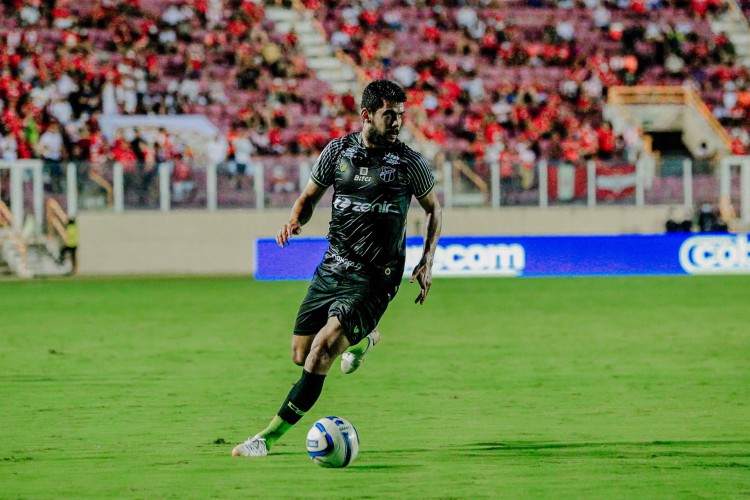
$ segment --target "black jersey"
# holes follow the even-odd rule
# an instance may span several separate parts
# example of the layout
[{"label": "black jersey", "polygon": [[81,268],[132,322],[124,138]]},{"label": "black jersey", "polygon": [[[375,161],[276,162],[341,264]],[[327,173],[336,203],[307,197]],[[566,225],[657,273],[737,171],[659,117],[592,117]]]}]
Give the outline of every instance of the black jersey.
[{"label": "black jersey", "polygon": [[367,148],[358,132],[331,141],[323,150],[312,170],[312,181],[323,187],[334,186],[332,213],[328,236],[329,246],[320,268],[324,270],[356,279],[382,278],[387,281],[400,280],[404,269],[405,257],[406,219],[412,196],[422,198],[432,190],[435,181],[431,168],[424,157],[400,141],[383,148]]}]

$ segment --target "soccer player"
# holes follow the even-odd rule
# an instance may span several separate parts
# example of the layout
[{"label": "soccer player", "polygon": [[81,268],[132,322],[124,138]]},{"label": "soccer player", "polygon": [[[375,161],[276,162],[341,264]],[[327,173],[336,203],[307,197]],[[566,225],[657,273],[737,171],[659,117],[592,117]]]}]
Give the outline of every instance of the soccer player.
[{"label": "soccer player", "polygon": [[334,185],[332,216],[328,237],[329,246],[321,263],[317,268],[297,316],[292,339],[292,360],[303,368],[302,375],[267,428],[233,449],[233,456],[266,456],[274,443],[310,410],[320,396],[326,375],[337,357],[343,353],[341,367],[346,374],[358,368],[364,355],[379,338],[376,326],[398,290],[405,265],[406,217],[413,195],[425,211],[425,239],[422,257],[412,273],[410,282],[416,281],[421,289],[414,303],[423,304],[431,287],[433,258],[441,228],[441,209],[434,190],[434,179],[430,166],[423,156],[398,140],[407,97],[399,84],[386,80],[376,80],[367,85],[362,96],[360,115],[363,121],[362,130],[333,140],[324,148],[312,170],[311,179],[293,206],[288,223],[280,228],[275,241],[283,248],[311,218],[315,206],[329,186]]}]

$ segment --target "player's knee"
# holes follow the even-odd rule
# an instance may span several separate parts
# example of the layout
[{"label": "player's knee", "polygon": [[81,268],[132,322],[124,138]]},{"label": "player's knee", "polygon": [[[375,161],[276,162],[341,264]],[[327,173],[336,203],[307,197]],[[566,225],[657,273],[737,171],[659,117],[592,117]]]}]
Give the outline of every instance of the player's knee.
[{"label": "player's knee", "polygon": [[332,317],[324,329],[318,335],[312,345],[310,351],[305,360],[304,367],[309,371],[313,371],[316,373],[326,373],[337,357],[345,348],[348,344],[344,336],[341,324],[337,317]]},{"label": "player's knee", "polygon": [[306,359],[310,366],[316,369],[328,368],[332,363],[332,353],[329,347],[323,343],[314,345]]},{"label": "player's knee", "polygon": [[307,337],[294,335],[292,339],[291,350],[291,359],[296,365],[303,366],[310,350],[313,339],[313,337]]},{"label": "player's knee", "polygon": [[328,372],[334,361],[343,350],[340,347],[337,342],[334,342],[329,339],[324,339],[323,341],[315,343],[306,359],[304,366],[307,371],[324,374]]},{"label": "player's knee", "polygon": [[300,366],[304,366],[306,358],[307,358],[307,352],[306,352],[302,350],[293,350],[292,353],[292,360],[296,365]]}]

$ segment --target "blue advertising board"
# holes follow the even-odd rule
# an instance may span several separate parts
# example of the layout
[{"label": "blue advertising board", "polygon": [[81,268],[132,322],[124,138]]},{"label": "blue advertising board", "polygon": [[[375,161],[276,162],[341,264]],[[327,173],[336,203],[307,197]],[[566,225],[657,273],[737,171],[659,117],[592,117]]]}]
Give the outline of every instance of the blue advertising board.
[{"label": "blue advertising board", "polygon": [[[441,238],[436,251],[433,269],[433,276],[502,276],[535,277],[718,274],[750,273],[750,246],[747,234],[704,234],[677,233],[654,235],[556,236],[512,236],[462,237],[446,236]],[[256,247],[255,278],[259,280],[305,280],[311,278],[329,243],[323,238],[294,238],[286,248],[279,248],[274,239],[257,239]],[[422,256],[422,237],[409,237],[407,241],[407,254],[405,276],[409,275]]]}]

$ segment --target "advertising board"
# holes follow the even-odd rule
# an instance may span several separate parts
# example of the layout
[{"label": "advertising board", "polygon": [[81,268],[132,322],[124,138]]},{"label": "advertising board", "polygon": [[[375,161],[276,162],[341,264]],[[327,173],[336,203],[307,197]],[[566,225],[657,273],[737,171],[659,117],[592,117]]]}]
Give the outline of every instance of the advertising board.
[{"label": "advertising board", "polygon": [[[726,274],[750,274],[750,247],[747,234],[713,234],[677,233],[653,235],[457,237],[447,236],[440,239],[435,255],[432,275],[451,277],[532,277]],[[260,239],[256,241],[255,278],[259,280],[309,280],[322,258],[328,243],[324,238],[295,238],[288,247],[281,250],[273,239]],[[406,276],[410,275],[422,254],[422,237],[409,237],[407,241]]]}]

